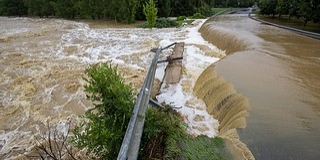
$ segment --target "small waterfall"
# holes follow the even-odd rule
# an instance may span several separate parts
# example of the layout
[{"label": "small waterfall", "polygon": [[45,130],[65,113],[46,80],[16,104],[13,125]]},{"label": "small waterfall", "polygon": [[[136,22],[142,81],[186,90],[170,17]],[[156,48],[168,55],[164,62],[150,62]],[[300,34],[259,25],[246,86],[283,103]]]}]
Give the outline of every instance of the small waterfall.
[{"label": "small waterfall", "polygon": [[222,78],[216,75],[214,69],[214,65],[210,65],[206,70],[204,70],[197,80],[196,84],[194,88],[194,93],[206,103],[208,112],[214,116],[215,118],[219,120],[220,124],[219,131],[221,136],[225,134],[223,133],[227,133],[231,129],[238,128],[242,128],[246,127],[246,123],[245,118],[248,114],[248,108],[249,104],[246,98],[240,94],[236,92],[232,85],[230,84]]},{"label": "small waterfall", "polygon": [[[216,16],[218,17],[213,17],[207,20],[202,26],[199,30],[199,31],[204,39],[210,42],[216,46],[220,49],[226,51],[226,55],[233,53],[243,51],[250,50],[252,46],[253,45],[251,40],[249,39],[253,37],[247,37],[250,36],[243,32],[243,33],[236,32],[235,30],[226,29],[225,27],[214,25],[218,21],[224,17],[225,16]],[[256,38],[255,41],[259,41]]]},{"label": "small waterfall", "polygon": [[246,118],[248,115],[249,104],[246,98],[242,95],[236,92],[232,85],[226,81],[221,77],[217,76],[215,72],[215,68],[214,63],[205,70],[202,73],[197,80],[193,91],[198,97],[204,101],[207,107],[207,111],[215,118],[219,120],[220,124],[219,129],[219,136],[222,137],[228,141],[227,143],[229,148],[232,148],[233,152],[237,152],[247,159],[254,159],[253,155],[247,147],[239,139],[236,129],[246,127]]},{"label": "small waterfall", "polygon": [[[215,73],[215,64],[213,64],[204,70],[197,80],[193,90],[197,97],[203,100],[206,104],[208,113],[212,115],[214,118],[218,119],[220,123],[219,130],[219,136],[225,138],[227,146],[233,154],[235,159],[255,159],[253,155],[246,145],[240,141],[236,128],[246,128],[246,118],[249,114],[249,103],[247,99],[236,91],[231,84]],[[244,51],[248,50],[250,45],[239,37],[236,36],[232,33],[224,31],[222,28],[216,28],[212,27],[211,23],[213,23],[212,19],[210,19],[199,29],[204,39],[208,41],[217,46],[220,50],[225,50],[228,55],[235,52]]]}]

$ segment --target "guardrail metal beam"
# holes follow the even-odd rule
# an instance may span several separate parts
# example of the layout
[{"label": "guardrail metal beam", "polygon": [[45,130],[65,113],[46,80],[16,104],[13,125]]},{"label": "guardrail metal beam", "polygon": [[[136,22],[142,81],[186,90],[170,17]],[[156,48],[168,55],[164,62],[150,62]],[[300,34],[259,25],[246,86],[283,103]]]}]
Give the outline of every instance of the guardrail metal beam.
[{"label": "guardrail metal beam", "polygon": [[138,95],[134,108],[133,113],[130,119],[120,150],[118,155],[117,160],[135,160],[138,158],[138,154],[144,125],[145,117],[145,113],[149,104],[150,98],[151,89],[153,84],[154,79],[157,66],[157,62],[159,57],[159,55],[163,50],[167,49],[176,44],[177,43],[173,43],[173,44],[166,46],[167,47],[157,49],[156,53],[152,61],[150,66],[146,77],[142,87]]}]

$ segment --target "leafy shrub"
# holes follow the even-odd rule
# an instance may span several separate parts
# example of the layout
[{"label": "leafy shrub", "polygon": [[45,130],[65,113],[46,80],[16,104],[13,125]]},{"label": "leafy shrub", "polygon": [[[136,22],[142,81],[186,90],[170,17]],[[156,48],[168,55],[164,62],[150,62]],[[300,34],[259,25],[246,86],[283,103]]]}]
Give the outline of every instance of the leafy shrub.
[{"label": "leafy shrub", "polygon": [[142,138],[141,150],[139,159],[176,159],[182,154],[182,150],[179,145],[182,139],[188,136],[185,131],[186,127],[184,123],[177,114],[172,114],[173,111],[170,109],[162,109],[158,110],[158,109],[151,108],[147,110],[145,125]]},{"label": "leafy shrub", "polygon": [[192,19],[200,19],[207,18],[205,16],[200,13],[195,13],[192,17]]},{"label": "leafy shrub", "polygon": [[181,16],[177,17],[176,21],[184,21],[186,18],[186,16]]},{"label": "leafy shrub", "polygon": [[145,124],[141,144],[142,148],[141,150],[139,159],[207,159],[222,160],[233,159],[226,147],[223,139],[219,137],[212,138],[202,135],[195,137],[188,135],[185,131],[187,127],[185,123],[182,120],[179,114],[171,109],[168,105],[166,109],[150,109],[147,111]]},{"label": "leafy shrub", "polygon": [[108,159],[115,159],[117,156],[121,146],[122,140],[125,134],[127,126],[131,116],[134,104],[134,95],[132,86],[124,83],[122,76],[118,74],[117,67],[114,67],[109,63],[100,64],[94,65],[86,69],[86,77],[83,79],[88,83],[85,87],[85,91],[87,94],[87,98],[93,102],[94,107],[86,112],[85,116],[86,120],[84,121],[73,130],[74,135],[72,139],[76,146],[83,148],[87,148],[89,152],[93,152],[99,156]]},{"label": "leafy shrub", "polygon": [[145,23],[137,25],[138,28],[149,28],[148,23]]},{"label": "leafy shrub", "polygon": [[149,3],[146,3],[146,5],[143,5],[143,13],[145,14],[147,21],[149,29],[150,28],[154,27],[154,26],[156,23],[158,9],[157,9],[155,4],[153,0],[149,0]]},{"label": "leafy shrub", "polygon": [[166,18],[158,18],[156,22],[155,28],[156,27],[157,28],[164,28],[173,27],[177,26],[177,22],[174,20]]},{"label": "leafy shrub", "polygon": [[[155,27],[158,28],[164,28],[175,27],[179,25],[180,24],[176,21],[171,19],[165,18],[158,18],[156,21]],[[147,23],[143,23],[143,24],[136,26],[139,28],[147,28],[149,27]]]}]

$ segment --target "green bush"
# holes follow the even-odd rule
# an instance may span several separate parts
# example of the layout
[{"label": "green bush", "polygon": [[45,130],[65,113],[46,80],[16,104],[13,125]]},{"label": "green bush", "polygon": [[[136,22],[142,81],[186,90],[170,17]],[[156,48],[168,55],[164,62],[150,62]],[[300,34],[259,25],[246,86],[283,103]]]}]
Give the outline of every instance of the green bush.
[{"label": "green bush", "polygon": [[146,5],[143,5],[143,12],[146,17],[148,25],[149,28],[153,28],[156,23],[158,9],[157,9],[155,4],[153,0],[149,0],[149,3],[146,3]]},{"label": "green bush", "polygon": [[77,147],[83,148],[87,148],[89,152],[93,152],[97,155],[106,159],[115,159],[117,156],[121,146],[122,140],[125,134],[127,126],[131,116],[134,104],[134,93],[131,85],[125,84],[122,76],[118,74],[117,67],[113,67],[110,63],[104,63],[100,64],[94,65],[86,69],[86,77],[83,79],[88,83],[85,87],[85,91],[87,94],[87,98],[93,102],[94,107],[86,112],[85,116],[86,120],[79,124],[73,131],[74,136],[71,139]]},{"label": "green bush", "polygon": [[149,28],[148,24],[147,23],[143,23],[136,26],[139,28]]},{"label": "green bush", "polygon": [[[176,21],[171,19],[165,18],[158,18],[156,21],[155,27],[158,28],[166,28],[179,26],[179,23]],[[136,26],[139,28],[147,28],[149,27],[147,23],[143,23],[143,24]]]},{"label": "green bush", "polygon": [[184,21],[186,18],[186,16],[181,16],[177,17],[176,21]]},{"label": "green bush", "polygon": [[196,13],[190,18],[195,19],[202,19],[207,18],[205,16],[200,13]]},{"label": "green bush", "polygon": [[[193,137],[189,135],[185,132],[187,126],[182,120],[177,112],[170,109],[149,109],[147,112],[143,135],[139,159],[163,159],[167,160],[172,159],[189,159],[187,160],[202,159],[224,160],[233,159],[226,147],[223,139],[218,137],[212,138],[202,135],[197,137]],[[171,108],[168,105],[167,108]]]},{"label": "green bush", "polygon": [[187,135],[185,131],[186,127],[185,123],[180,119],[180,117],[175,114],[173,114],[171,109],[159,109],[151,108],[147,111],[145,124],[142,138],[141,143],[142,149],[140,153],[140,159],[176,159],[182,155],[182,150],[179,144],[181,141],[187,137]]},{"label": "green bush", "polygon": [[177,26],[177,22],[174,20],[166,18],[158,18],[156,22],[155,28],[156,27],[157,28],[164,28],[173,27]]}]

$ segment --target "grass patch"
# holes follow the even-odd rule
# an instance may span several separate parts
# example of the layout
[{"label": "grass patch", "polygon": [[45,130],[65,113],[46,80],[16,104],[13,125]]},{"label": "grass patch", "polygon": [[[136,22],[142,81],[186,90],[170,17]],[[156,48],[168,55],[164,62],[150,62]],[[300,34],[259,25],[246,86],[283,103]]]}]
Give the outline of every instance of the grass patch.
[{"label": "grass patch", "polygon": [[227,160],[232,159],[232,156],[226,148],[223,139],[219,137],[214,138],[210,138],[206,136],[199,136],[195,138],[188,137],[182,144],[182,147],[183,159],[188,160],[201,160],[205,159],[218,160]]}]

